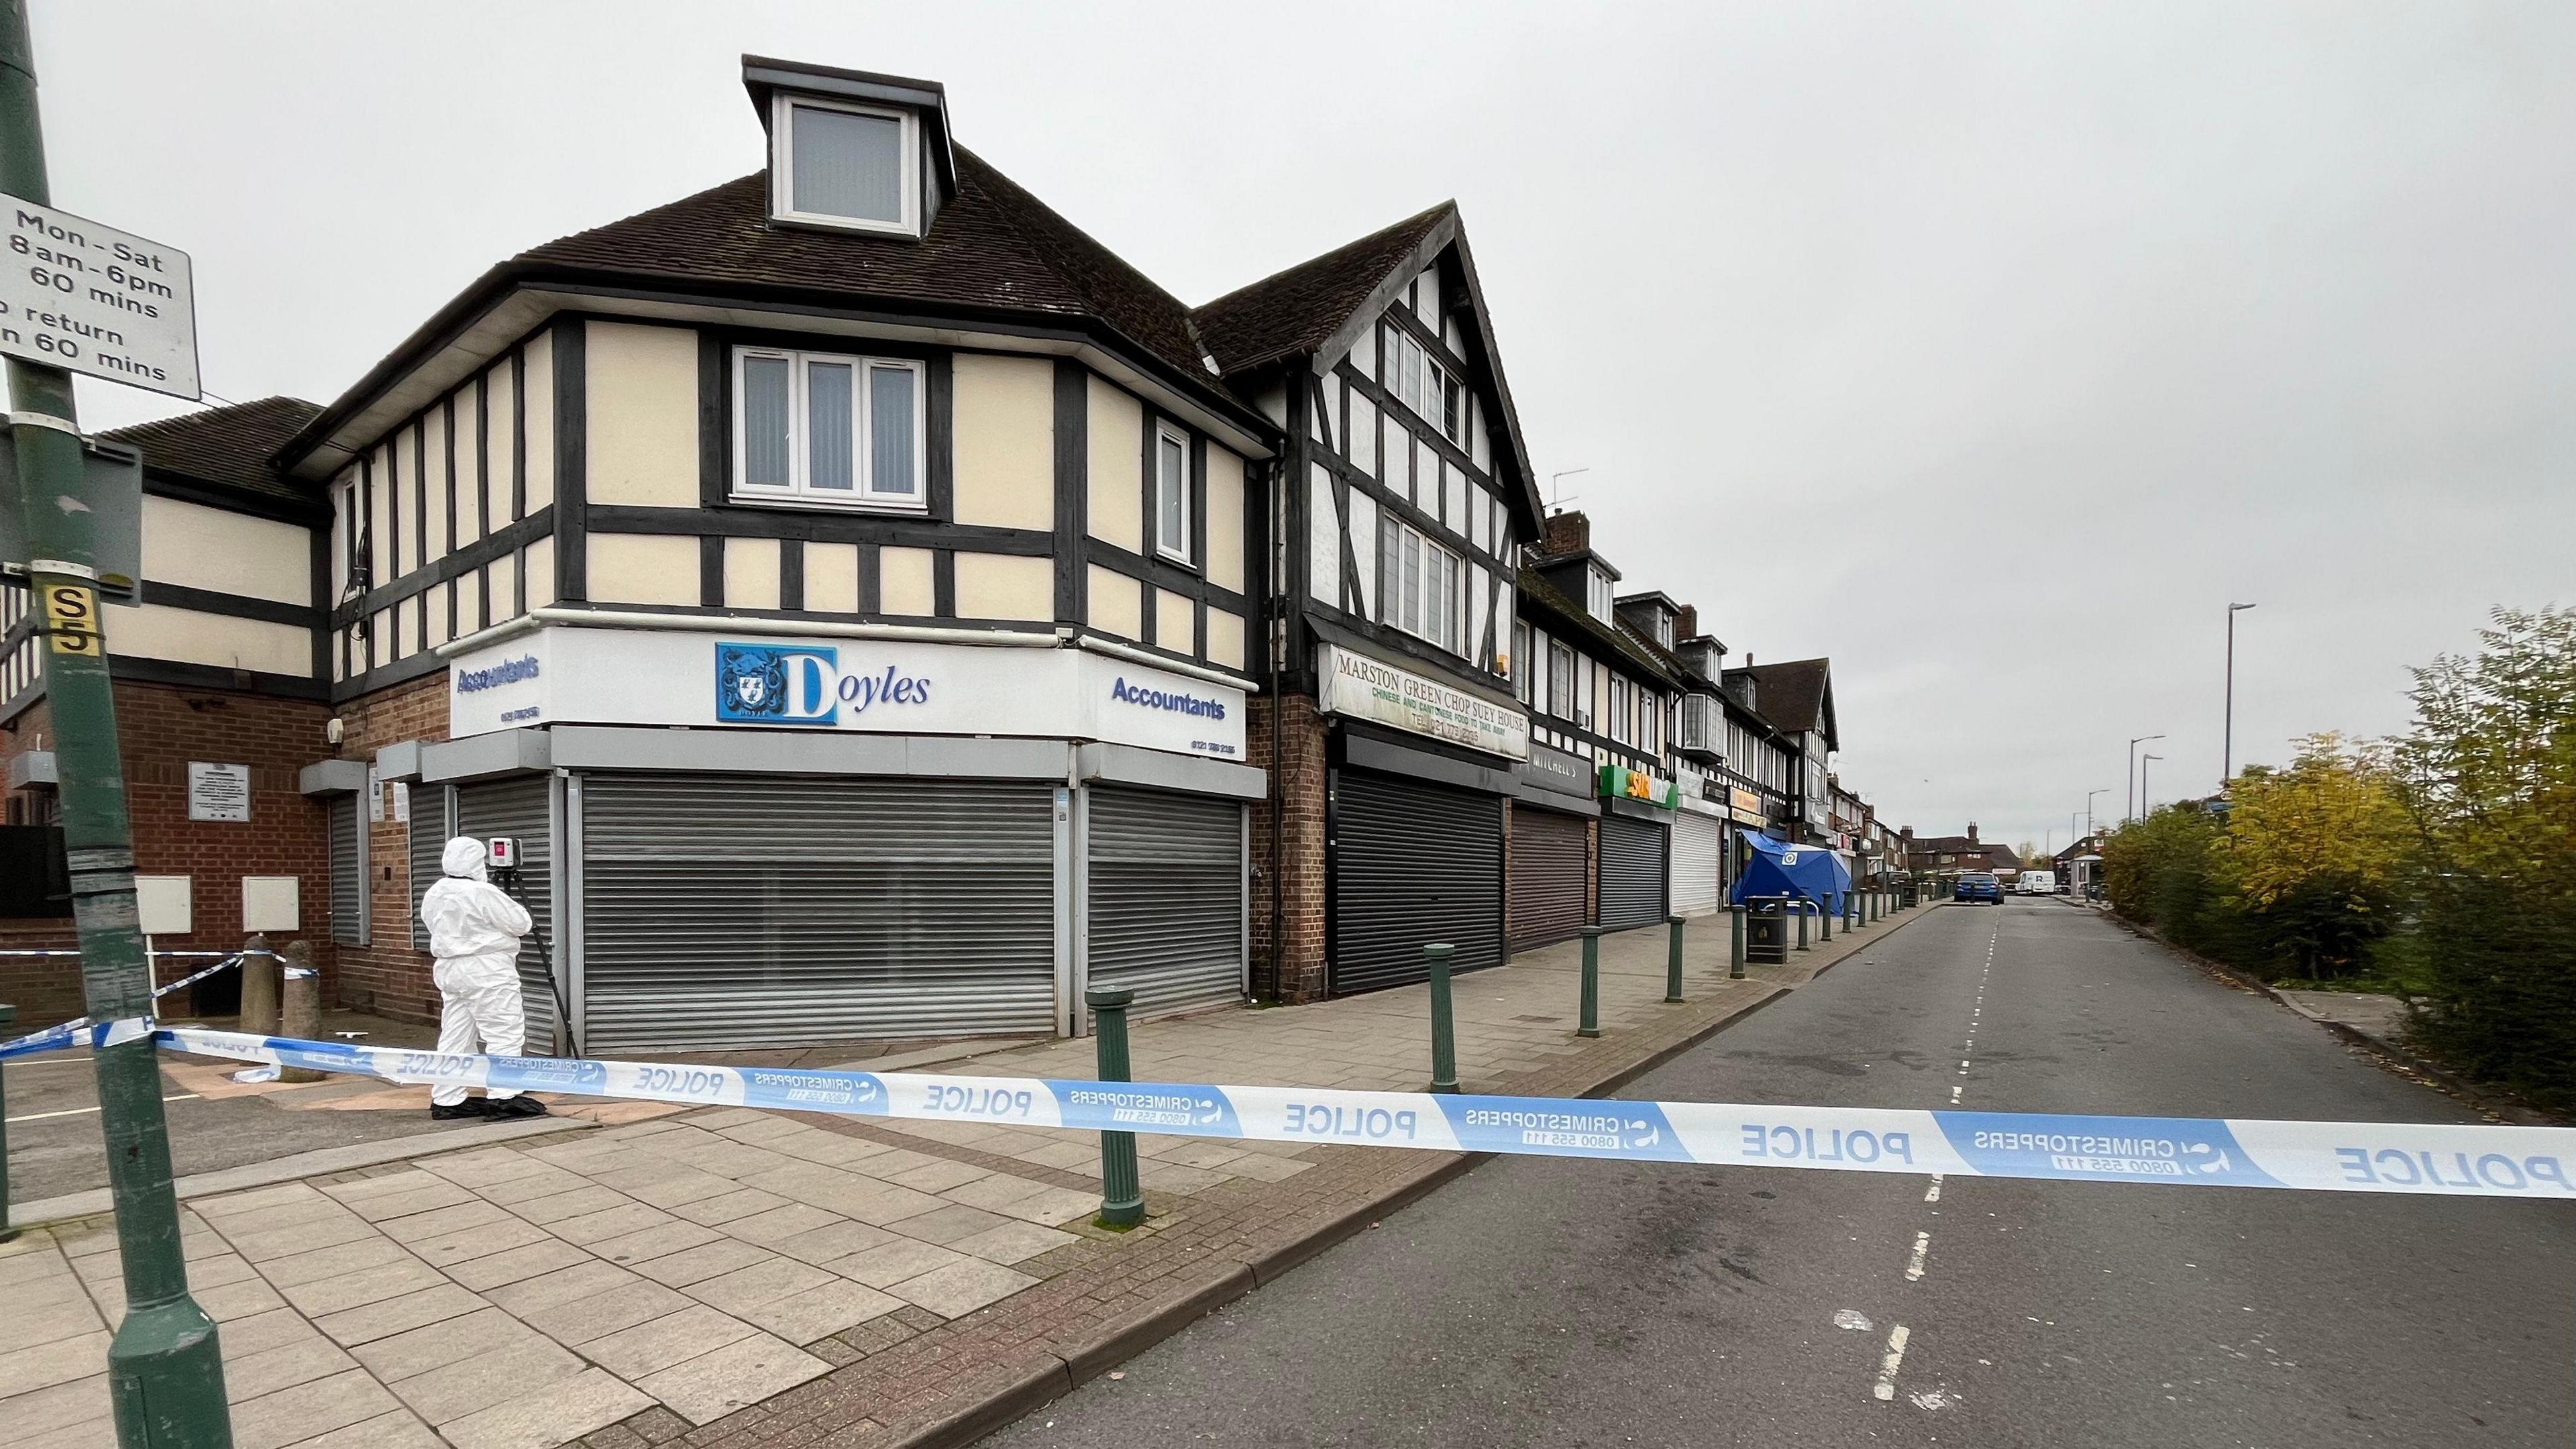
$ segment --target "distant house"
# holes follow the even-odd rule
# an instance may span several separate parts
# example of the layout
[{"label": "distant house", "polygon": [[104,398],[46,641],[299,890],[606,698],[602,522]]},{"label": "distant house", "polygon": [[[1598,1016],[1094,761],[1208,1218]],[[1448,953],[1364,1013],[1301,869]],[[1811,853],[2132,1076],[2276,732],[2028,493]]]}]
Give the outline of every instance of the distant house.
[{"label": "distant house", "polygon": [[1964,835],[1929,837],[1915,836],[1909,828],[1900,835],[1909,873],[1938,875],[1972,871],[1988,871],[2017,875],[2022,865],[2014,851],[2001,843],[1980,841],[1976,822],[1970,822]]}]

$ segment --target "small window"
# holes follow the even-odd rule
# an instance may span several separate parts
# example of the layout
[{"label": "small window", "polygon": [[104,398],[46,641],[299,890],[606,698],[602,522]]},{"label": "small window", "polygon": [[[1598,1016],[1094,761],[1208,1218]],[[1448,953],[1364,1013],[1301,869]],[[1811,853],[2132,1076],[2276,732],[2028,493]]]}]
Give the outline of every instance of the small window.
[{"label": "small window", "polygon": [[1403,404],[1450,441],[1457,441],[1462,432],[1463,395],[1458,384],[1416,339],[1399,329],[1390,329],[1386,386]]},{"label": "small window", "polygon": [[1188,438],[1172,430],[1158,427],[1156,435],[1156,548],[1165,557],[1186,563],[1191,560],[1190,513],[1191,474]]},{"label": "small window", "polygon": [[1610,579],[1599,568],[1587,568],[1586,575],[1587,597],[1587,609],[1595,618],[1605,621],[1611,620],[1613,613]]},{"label": "small window", "polygon": [[773,121],[773,205],[781,218],[873,230],[919,234],[916,120],[905,112],[824,104],[780,97]]},{"label": "small window", "polygon": [[921,364],[907,361],[748,348],[735,351],[735,499],[919,508],[924,502],[921,450],[923,392]]},{"label": "small window", "polygon": [[1553,643],[1550,648],[1549,669],[1548,712],[1556,718],[1572,719],[1575,713],[1575,657],[1570,647],[1561,643]]},{"label": "small window", "polygon": [[1536,662],[1531,656],[1531,629],[1527,622],[1516,622],[1513,626],[1511,655],[1504,663],[1507,673],[1514,679],[1516,697],[1526,704],[1532,702],[1531,679]]},{"label": "small window", "polygon": [[1396,586],[1399,604],[1394,617],[1399,627],[1453,653],[1461,653],[1461,566],[1457,556],[1409,527],[1399,527]]}]

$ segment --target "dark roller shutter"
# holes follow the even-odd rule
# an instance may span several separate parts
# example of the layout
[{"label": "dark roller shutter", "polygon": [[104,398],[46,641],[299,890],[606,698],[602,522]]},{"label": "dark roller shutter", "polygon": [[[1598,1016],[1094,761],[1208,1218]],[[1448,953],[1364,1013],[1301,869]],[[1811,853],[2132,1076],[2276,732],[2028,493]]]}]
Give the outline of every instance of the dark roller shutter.
[{"label": "dark roller shutter", "polygon": [[1516,804],[1512,812],[1509,906],[1509,946],[1516,952],[1575,938],[1586,921],[1589,874],[1587,818]]},{"label": "dark roller shutter", "polygon": [[1093,787],[1087,799],[1089,840],[1088,983],[1096,987],[1134,990],[1138,1015],[1238,1000],[1242,994],[1243,900],[1242,805],[1233,799]]},{"label": "dark roller shutter", "polygon": [[412,947],[424,953],[431,949],[420,911],[422,896],[443,874],[442,859],[446,840],[452,837],[448,807],[449,788],[446,784],[418,784],[410,787],[409,898],[412,908]]},{"label": "dark roller shutter", "polygon": [[367,897],[365,877],[366,864],[363,819],[365,794],[350,794],[330,797],[327,802],[327,843],[330,877],[330,911],[331,939],[337,943],[367,945]]},{"label": "dark roller shutter", "polygon": [[1422,946],[1444,941],[1454,946],[1454,970],[1472,970],[1502,961],[1503,851],[1502,797],[1358,770],[1338,773],[1333,792],[1333,912],[1329,989],[1338,995],[1426,979]]},{"label": "dark roller shutter", "polygon": [[1032,783],[817,776],[593,775],[584,778],[584,968],[588,1051],[747,1048],[877,1037],[936,1037],[1054,1029],[1054,789]]},{"label": "dark roller shutter", "polygon": [[528,1051],[541,1054],[558,1048],[555,1027],[557,1017],[555,987],[548,965],[548,949],[560,948],[551,913],[552,850],[549,801],[550,776],[528,775],[459,785],[455,792],[455,833],[486,840],[497,837],[514,837],[520,854],[519,883],[513,896],[530,914],[535,929],[523,942],[517,961],[528,1033]]},{"label": "dark roller shutter", "polygon": [[1664,919],[1667,881],[1666,829],[1660,825],[1614,814],[1600,819],[1600,924],[1604,930],[1618,930],[1655,923]]}]

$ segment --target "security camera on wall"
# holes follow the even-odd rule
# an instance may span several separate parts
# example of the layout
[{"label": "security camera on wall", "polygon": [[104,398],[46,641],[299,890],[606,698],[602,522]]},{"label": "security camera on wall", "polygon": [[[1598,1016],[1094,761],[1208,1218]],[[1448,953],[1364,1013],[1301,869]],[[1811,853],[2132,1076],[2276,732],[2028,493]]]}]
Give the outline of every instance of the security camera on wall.
[{"label": "security camera on wall", "polygon": [[342,743],[345,735],[345,721],[339,717],[332,717],[326,721],[325,730],[327,744],[336,746]]}]

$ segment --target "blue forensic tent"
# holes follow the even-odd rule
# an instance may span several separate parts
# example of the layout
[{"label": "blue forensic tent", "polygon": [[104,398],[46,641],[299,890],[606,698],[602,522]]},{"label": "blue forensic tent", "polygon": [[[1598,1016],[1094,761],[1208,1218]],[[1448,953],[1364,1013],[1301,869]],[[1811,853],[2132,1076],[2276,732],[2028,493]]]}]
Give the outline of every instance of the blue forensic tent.
[{"label": "blue forensic tent", "polygon": [[1836,852],[1826,847],[1793,845],[1762,834],[1747,833],[1742,836],[1754,853],[1735,884],[1732,900],[1740,905],[1752,897],[1798,896],[1817,903],[1828,913],[1840,914],[1843,894],[1850,886],[1849,869]]}]

